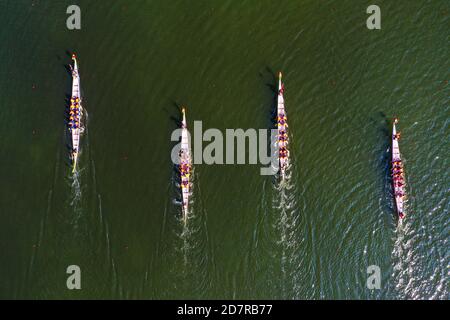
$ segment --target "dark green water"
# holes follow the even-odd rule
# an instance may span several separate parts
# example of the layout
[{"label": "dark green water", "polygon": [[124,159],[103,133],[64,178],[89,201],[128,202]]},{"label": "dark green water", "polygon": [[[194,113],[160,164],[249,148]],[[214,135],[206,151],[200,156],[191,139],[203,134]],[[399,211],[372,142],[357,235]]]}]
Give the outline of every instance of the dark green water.
[{"label": "dark green water", "polygon": [[[107,298],[134,299],[186,298],[385,299],[447,299],[449,295],[449,95],[449,2],[444,0],[424,1],[377,1],[382,13],[382,30],[371,31],[366,28],[366,9],[373,1],[220,1],[77,1],[1,0],[0,5],[0,62],[0,298],[55,299]],[[170,140],[180,104],[188,106],[188,123],[202,119],[204,128],[269,128],[275,101],[275,74],[279,70],[284,71],[286,107],[290,126],[292,165],[287,186],[279,187],[273,178],[259,175],[260,165],[196,165],[191,216],[186,227],[182,225],[170,153],[174,144]],[[71,60],[66,51],[78,52],[85,107],[88,111],[87,132],[83,137],[79,174],[74,178],[70,173],[65,124],[65,96],[70,93],[71,78],[65,67]],[[400,116],[401,144],[408,184],[407,219],[397,226],[389,178],[390,118]],[[82,30],[69,32],[66,27],[66,7],[74,2],[82,8]],[[370,291],[366,286],[368,265],[379,265],[382,275],[381,290]],[[80,265],[82,291],[66,289],[67,266]]]}]

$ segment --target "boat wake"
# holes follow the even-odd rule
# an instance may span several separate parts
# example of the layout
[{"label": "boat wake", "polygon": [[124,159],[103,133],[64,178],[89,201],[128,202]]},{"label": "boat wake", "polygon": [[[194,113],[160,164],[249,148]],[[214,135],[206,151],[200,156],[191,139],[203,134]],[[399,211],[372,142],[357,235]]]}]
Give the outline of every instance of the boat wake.
[{"label": "boat wake", "polygon": [[[95,170],[93,160],[90,162],[88,159],[90,155],[90,148],[88,126],[88,122],[89,118],[86,110],[84,110],[83,116],[85,120],[84,122],[83,145],[79,152],[78,157],[77,165],[74,171],[70,171],[67,177],[67,180],[70,187],[70,196],[68,200],[68,204],[72,209],[73,214],[72,219],[72,224],[76,226],[79,224],[79,221],[83,214],[83,208],[86,204],[83,198],[83,191],[89,188],[89,186],[85,184],[85,179],[92,178],[91,174],[95,174]],[[87,167],[82,165],[87,161]]]},{"label": "boat wake", "polygon": [[388,291],[388,298],[416,300],[419,299],[446,299],[448,296],[448,259],[445,250],[440,250],[441,246],[436,245],[446,241],[443,241],[438,237],[431,236],[430,229],[433,229],[434,225],[422,217],[409,215],[398,224],[391,257],[393,265],[393,270],[391,276],[391,284]]},{"label": "boat wake", "polygon": [[[175,181],[175,199],[172,200],[176,214],[172,216],[168,216],[164,218],[164,229],[174,235],[173,239],[173,243],[169,248],[162,249],[164,258],[170,259],[166,262],[171,266],[168,277],[177,277],[176,287],[165,289],[169,297],[176,296],[201,298],[207,293],[210,283],[208,276],[208,266],[210,257],[208,243],[208,234],[206,221],[207,213],[201,201],[196,201],[197,196],[201,199],[201,187],[197,173],[192,170],[192,186],[188,213],[186,221],[181,213],[180,188]],[[174,176],[179,176],[176,172]]]},{"label": "boat wake", "polygon": [[30,260],[27,273],[29,279],[33,273],[37,258],[39,254],[39,251],[42,246],[43,241],[46,236],[46,232],[48,225],[49,216],[51,216],[52,211],[53,207],[54,195],[54,190],[57,190],[57,184],[60,165],[61,156],[61,151],[62,150],[58,149],[56,155],[53,183],[48,193],[47,200],[47,205],[46,209],[41,217],[39,226],[39,230],[37,235],[36,244],[34,245],[36,250],[33,250]]},{"label": "boat wake", "polygon": [[393,284],[393,288],[391,288],[395,297],[402,299],[412,299],[413,297],[411,294],[412,287],[411,286],[414,282],[414,253],[413,249],[414,245],[414,239],[408,239],[407,235],[410,230],[410,223],[406,221],[400,220],[397,226],[396,237],[394,240],[394,247],[391,255],[393,264],[393,270],[391,276]]},{"label": "boat wake", "polygon": [[291,173],[288,166],[286,171],[286,175],[284,179],[279,182],[279,184],[274,184],[275,197],[273,198],[272,207],[278,216],[275,220],[274,226],[279,238],[277,245],[280,249],[281,291],[284,299],[294,299],[298,298],[299,287],[300,281],[298,277],[299,274],[298,269],[301,263],[299,260],[299,253],[301,241],[298,236],[299,234],[299,211],[297,207],[297,202],[295,198],[295,185],[291,183],[290,177]]},{"label": "boat wake", "polygon": [[[287,299],[296,299],[301,298],[300,295],[301,290],[300,286],[302,282],[300,278],[301,258],[301,247],[302,241],[300,229],[300,218],[298,205],[296,197],[297,191],[297,187],[291,178],[293,171],[292,166],[287,166],[285,174],[285,178],[281,180],[279,176],[274,176],[271,184],[269,179],[263,183],[263,189],[261,192],[261,205],[258,209],[261,213],[257,227],[256,233],[260,233],[260,241],[254,245],[257,253],[256,262],[256,272],[265,278],[257,281],[259,283],[265,283],[265,287],[257,290],[263,292],[261,298]],[[280,295],[274,296],[272,292],[278,292]],[[270,256],[270,262],[265,261]],[[271,188],[271,191],[266,188]]]}]

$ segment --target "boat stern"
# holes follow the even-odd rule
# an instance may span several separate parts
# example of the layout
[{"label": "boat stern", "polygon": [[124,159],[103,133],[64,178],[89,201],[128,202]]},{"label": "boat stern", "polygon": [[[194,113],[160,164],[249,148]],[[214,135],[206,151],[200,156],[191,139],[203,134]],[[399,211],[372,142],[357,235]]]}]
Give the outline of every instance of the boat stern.
[{"label": "boat stern", "polygon": [[183,217],[183,221],[185,222],[187,221],[188,209],[188,203],[183,203],[183,207],[182,211]]},{"label": "boat stern", "polygon": [[75,173],[76,169],[77,162],[78,156],[78,152],[72,152],[72,163],[73,161],[72,168],[72,173]]}]

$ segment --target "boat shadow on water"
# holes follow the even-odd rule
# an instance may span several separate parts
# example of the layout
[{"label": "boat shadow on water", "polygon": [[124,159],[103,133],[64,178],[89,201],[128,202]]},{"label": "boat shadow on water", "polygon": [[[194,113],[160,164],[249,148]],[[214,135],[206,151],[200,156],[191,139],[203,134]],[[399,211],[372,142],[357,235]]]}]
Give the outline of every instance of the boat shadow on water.
[{"label": "boat shadow on water", "polygon": [[171,111],[167,108],[162,109],[167,113],[169,118],[171,121],[175,126],[170,132],[171,133],[173,129],[180,128],[181,128],[182,124],[182,119],[180,116],[182,108],[182,105],[175,101],[176,100],[171,100],[170,104],[172,108]]}]

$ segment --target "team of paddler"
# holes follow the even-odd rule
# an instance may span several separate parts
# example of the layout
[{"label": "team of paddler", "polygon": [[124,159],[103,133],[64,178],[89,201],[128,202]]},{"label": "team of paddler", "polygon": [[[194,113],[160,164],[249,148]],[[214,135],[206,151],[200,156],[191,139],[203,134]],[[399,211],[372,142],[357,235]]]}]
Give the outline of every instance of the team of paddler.
[{"label": "team of paddler", "polygon": [[71,102],[70,106],[69,117],[69,130],[74,129],[80,128],[80,102],[79,98],[74,96],[75,97],[71,97],[70,102]]},{"label": "team of paddler", "polygon": [[277,126],[282,128],[279,132],[278,139],[278,143],[280,147],[279,150],[279,157],[283,159],[287,157],[288,153],[286,146],[287,144],[288,138],[286,128],[288,127],[287,122],[286,116],[284,114],[280,114],[277,118]]},{"label": "team of paddler", "polygon": [[[182,160],[181,164],[179,166],[181,177],[181,186],[184,190],[184,188],[188,188],[191,166],[188,162]],[[180,157],[184,156],[183,155],[183,150],[180,150]]]},{"label": "team of paddler", "polygon": [[[396,160],[392,161],[392,173],[394,185],[394,187],[401,188],[401,189],[395,192],[395,196],[398,197],[402,197],[404,196],[403,187],[405,183],[404,178],[403,164],[400,158]],[[398,133],[392,137],[394,140],[398,140],[400,137],[400,133]]]}]

